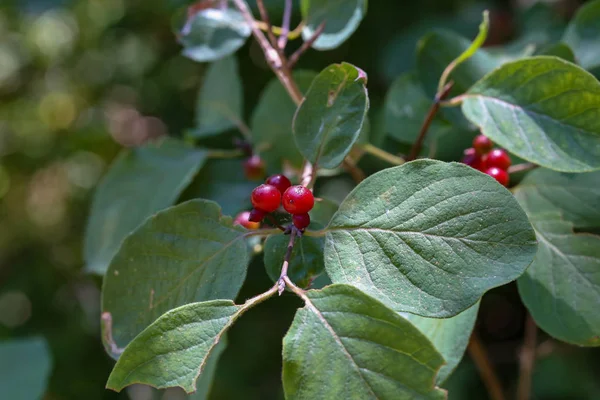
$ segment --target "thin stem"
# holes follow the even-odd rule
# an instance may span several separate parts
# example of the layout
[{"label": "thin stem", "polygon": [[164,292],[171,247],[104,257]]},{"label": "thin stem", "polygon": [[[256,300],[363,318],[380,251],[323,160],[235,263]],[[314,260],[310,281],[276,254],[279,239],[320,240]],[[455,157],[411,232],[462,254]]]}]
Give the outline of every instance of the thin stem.
[{"label": "thin stem", "polygon": [[305,160],[301,176],[301,184],[307,188],[312,190],[317,177],[317,168],[316,164],[314,165],[306,160]]},{"label": "thin stem", "polygon": [[278,289],[278,285],[276,284],[267,291],[252,298],[247,300],[241,307],[239,311],[235,314],[240,315],[247,310],[252,307],[263,302],[271,297],[276,293]]},{"label": "thin stem", "polygon": [[355,161],[348,157],[346,157],[343,162],[343,166],[357,184],[361,182],[366,178],[366,174],[357,165]]},{"label": "thin stem", "polygon": [[366,152],[387,162],[394,165],[402,165],[406,161],[402,158],[387,152],[386,151],[375,146],[369,143],[368,143],[357,146]]},{"label": "thin stem", "polygon": [[[302,21],[294,30],[290,31],[287,35],[288,40],[294,40],[300,37],[302,30],[305,25]],[[255,24],[261,31],[267,32],[268,28],[267,24],[262,21],[256,21]],[[273,33],[278,36],[281,36],[282,32],[282,27],[274,26],[272,24],[271,28]]]},{"label": "thin stem", "polygon": [[527,314],[525,325],[524,342],[520,354],[520,369],[519,380],[516,400],[529,400],[530,396],[532,376],[536,355],[537,327],[533,319],[530,314]]},{"label": "thin stem", "polygon": [[523,163],[521,164],[517,164],[510,167],[509,166],[508,173],[510,174],[527,171],[534,169],[538,167],[538,165],[531,163]]},{"label": "thin stem", "polygon": [[280,49],[283,50],[286,48],[287,44],[290,25],[292,12],[292,0],[285,0],[285,6],[284,11],[281,32],[277,44]]},{"label": "thin stem", "polygon": [[278,229],[260,229],[252,231],[251,231],[244,234],[244,237],[263,236],[268,236],[277,234],[281,234],[281,231]]},{"label": "thin stem", "polygon": [[259,12],[263,21],[267,26],[267,35],[272,46],[275,47],[277,46],[277,40],[273,32],[273,30],[269,15],[264,4],[263,0],[256,0],[257,5],[259,10]]},{"label": "thin stem", "polygon": [[291,234],[281,271],[280,277],[278,281],[278,290],[280,297],[283,292],[286,286],[285,278],[287,278],[289,263],[291,256],[293,248],[295,244],[296,237],[298,233],[298,229],[292,226]]},{"label": "thin stem", "polygon": [[104,340],[103,340],[106,350],[110,353],[116,357],[120,356],[124,352],[124,348],[119,348],[114,340],[112,332],[112,314],[109,312],[103,312],[101,316],[102,328]]},{"label": "thin stem", "polygon": [[271,224],[276,227],[280,230],[284,232],[288,231],[285,228],[279,224],[278,223],[274,217],[270,214],[268,214],[267,213],[266,218],[268,218]]},{"label": "thin stem", "polygon": [[428,112],[423,123],[417,139],[413,145],[409,156],[407,161],[415,160],[418,156],[421,150],[426,136],[428,132],[430,126],[440,107],[440,102],[446,98],[452,88],[454,83],[450,82],[444,87],[442,91],[437,93],[433,103]]},{"label": "thin stem", "polygon": [[300,58],[312,45],[318,38],[322,33],[325,27],[325,22],[323,22],[316,30],[311,37],[302,44],[300,48],[293,53],[290,57],[288,63],[289,68],[293,68]]},{"label": "thin stem", "polygon": [[473,332],[468,345],[468,351],[477,368],[478,369],[483,382],[487,388],[490,399],[495,400],[505,400],[501,385],[487,354],[487,353],[476,332]]},{"label": "thin stem", "polygon": [[224,159],[233,158],[238,158],[244,156],[244,152],[243,151],[239,149],[229,150],[220,150],[214,149],[216,150],[209,150],[207,156],[210,158]]}]

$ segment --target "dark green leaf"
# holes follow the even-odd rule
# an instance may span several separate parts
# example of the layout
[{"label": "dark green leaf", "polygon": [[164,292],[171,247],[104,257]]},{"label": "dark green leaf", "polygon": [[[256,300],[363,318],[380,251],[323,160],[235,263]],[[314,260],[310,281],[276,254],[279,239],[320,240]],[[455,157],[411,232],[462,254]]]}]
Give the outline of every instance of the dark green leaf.
[{"label": "dark green leaf", "polygon": [[368,0],[353,0],[349,1],[341,0],[301,0],[301,9],[303,20],[307,22],[303,29],[302,36],[305,41],[311,38],[315,33],[321,24],[325,23],[324,30],[318,38],[313,44],[312,47],[318,50],[327,50],[337,48],[350,37],[355,31],[367,12]]},{"label": "dark green leaf", "polygon": [[566,44],[562,42],[559,42],[546,47],[542,49],[539,53],[540,55],[555,56],[563,59],[570,62],[575,63],[575,56],[572,49]]},{"label": "dark green leaf", "polygon": [[233,53],[240,48],[251,34],[251,29],[246,22],[241,14],[237,10],[230,8],[225,10],[211,8],[200,11],[186,21],[178,36],[179,41],[184,47],[183,54],[190,59],[200,62],[209,62],[217,60]]},{"label": "dark green leaf", "polygon": [[111,166],[95,193],[85,236],[85,248],[86,270],[98,274],[104,274],[111,260],[124,238],[144,221],[150,215],[173,204],[201,167],[206,158],[206,152],[191,147],[172,139],[167,139],[158,144],[151,144],[135,149],[123,150]]},{"label": "dark green leaf", "polygon": [[[288,269],[288,275],[292,281],[302,288],[308,287],[314,278],[323,272],[324,268],[323,254],[324,246],[324,239],[305,236],[297,240],[293,249]],[[289,236],[285,235],[272,235],[266,241],[264,247],[264,261],[266,270],[270,278],[275,282],[279,279],[283,261],[286,253],[289,241]]]},{"label": "dark green leaf", "polygon": [[207,370],[211,363],[211,359],[224,349],[218,345],[222,336],[245,309],[244,306],[237,306],[232,301],[222,300],[215,300],[207,302],[190,304],[171,310],[163,315],[138,335],[127,347],[117,362],[107,382],[107,388],[118,391],[132,384],[141,383],[161,389],[172,387],[180,387],[189,393],[196,391],[196,380],[206,372],[215,373]]},{"label": "dark green leaf", "polygon": [[40,399],[44,397],[51,369],[52,362],[50,352],[46,341],[42,338],[32,337],[34,338],[7,340],[0,342],[0,387],[2,398],[14,400],[23,399]]},{"label": "dark green leaf", "polygon": [[462,358],[466,349],[476,320],[480,302],[478,302],[473,306],[451,318],[443,319],[422,317],[414,314],[402,314],[424,334],[441,354],[446,362],[442,367],[437,375],[436,384],[441,385],[450,375],[458,365]]},{"label": "dark green leaf", "polygon": [[233,227],[231,218],[221,216],[219,205],[205,200],[192,200],[161,212],[149,219],[123,242],[122,246],[110,265],[105,278],[102,296],[102,311],[111,313],[113,322],[113,337],[118,347],[123,347],[145,328],[168,310],[192,302],[219,299],[232,299],[236,297],[245,278],[250,256],[245,241],[243,228]]},{"label": "dark green leaf", "polygon": [[571,21],[564,34],[563,41],[569,45],[574,51],[578,63],[584,68],[589,70],[600,67],[600,0],[597,0],[589,2],[581,7]]},{"label": "dark green leaf", "polygon": [[385,400],[420,399],[445,399],[445,392],[433,386],[436,374],[443,363],[443,359],[424,335],[398,314],[356,289],[346,285],[333,285],[319,291],[306,292],[306,306],[298,311],[290,329],[284,339],[283,348],[283,382],[286,399],[309,399],[313,400],[328,399],[360,400],[375,399]]},{"label": "dark green leaf", "polygon": [[294,138],[299,150],[308,160],[322,168],[335,168],[340,164],[358,138],[364,123],[369,105],[369,101],[366,87],[366,76],[363,71],[350,64],[343,63],[330,65],[315,78],[303,102],[297,110],[293,124]]},{"label": "dark green leaf", "polygon": [[540,56],[505,64],[475,84],[464,97],[462,109],[466,117],[482,129],[483,133],[499,145],[522,158],[551,169],[566,172],[584,172],[600,169],[600,83],[590,74],[573,64],[554,57]]},{"label": "dark green leaf", "polygon": [[243,119],[243,93],[242,84],[238,72],[238,65],[235,56],[230,56],[215,62],[209,67],[199,94],[196,110],[197,129],[191,133],[195,137],[204,137],[218,134],[238,126]]},{"label": "dark green leaf", "polygon": [[[267,164],[268,170],[273,173],[281,173],[283,160],[289,160],[293,166],[301,167],[303,159],[294,142],[292,130],[292,123],[297,107],[277,78],[273,79],[266,87],[261,96],[252,116],[251,125],[255,147],[260,150],[261,155]],[[311,71],[296,71],[293,76],[299,88],[303,93],[307,91],[317,74]]]},{"label": "dark green leaf", "polygon": [[451,317],[472,306],[488,289],[505,284],[519,277],[534,258],[536,250],[535,234],[525,214],[510,192],[500,185],[492,178],[462,164],[425,160],[420,160],[382,171],[369,177],[356,187],[343,202],[326,230],[325,266],[328,274],[334,283],[346,283],[357,287],[397,311],[404,311],[431,317]]}]

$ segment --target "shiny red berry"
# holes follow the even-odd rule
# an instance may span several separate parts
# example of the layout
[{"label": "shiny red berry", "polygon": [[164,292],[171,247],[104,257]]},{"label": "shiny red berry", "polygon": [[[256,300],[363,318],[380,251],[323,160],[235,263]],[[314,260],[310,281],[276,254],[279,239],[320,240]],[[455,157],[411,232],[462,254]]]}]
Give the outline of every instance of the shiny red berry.
[{"label": "shiny red berry", "polygon": [[253,206],[257,209],[268,213],[276,210],[279,206],[281,202],[281,194],[275,186],[263,184],[253,190],[251,197],[251,201]]},{"label": "shiny red berry", "polygon": [[505,170],[495,167],[491,167],[486,170],[485,173],[490,176],[497,180],[500,184],[506,187],[508,186],[509,182],[509,174]]},{"label": "shiny red berry", "polygon": [[484,161],[486,169],[489,168],[495,167],[506,171],[511,166],[512,162],[510,156],[504,150],[500,149],[494,149],[484,157]]},{"label": "shiny red berry", "polygon": [[247,159],[244,163],[244,173],[247,179],[252,180],[259,180],[264,178],[266,172],[264,161],[257,155],[253,155]]},{"label": "shiny red berry", "polygon": [[299,214],[293,215],[292,220],[293,223],[295,227],[301,230],[302,230],[309,226],[310,222],[310,217],[308,213],[303,213],[305,214]]},{"label": "shiny red berry", "polygon": [[278,175],[273,175],[269,177],[266,181],[266,184],[269,184],[275,186],[280,192],[283,195],[287,189],[291,186],[291,183],[289,179],[285,176],[281,174],[276,174]]},{"label": "shiny red berry", "polygon": [[473,168],[478,170],[481,171],[484,169],[484,165],[482,157],[478,154],[477,154],[473,148],[470,148],[465,151],[465,154],[461,162],[472,167]]},{"label": "shiny red berry", "polygon": [[292,214],[304,214],[310,211],[314,205],[314,197],[311,191],[302,185],[288,187],[283,196],[283,206],[286,211]]},{"label": "shiny red berry", "polygon": [[264,218],[266,214],[264,211],[256,209],[252,209],[249,213],[249,215],[248,220],[252,222],[261,222]]},{"label": "shiny red berry", "polygon": [[252,212],[246,211],[239,213],[236,217],[234,221],[234,225],[238,224],[246,228],[246,229],[253,230],[257,229],[260,227],[260,223],[257,221],[253,221],[250,219],[251,213]]},{"label": "shiny red berry", "polygon": [[474,138],[473,143],[473,147],[476,153],[480,155],[483,155],[488,153],[492,150],[494,143],[487,137],[483,135],[479,135]]}]

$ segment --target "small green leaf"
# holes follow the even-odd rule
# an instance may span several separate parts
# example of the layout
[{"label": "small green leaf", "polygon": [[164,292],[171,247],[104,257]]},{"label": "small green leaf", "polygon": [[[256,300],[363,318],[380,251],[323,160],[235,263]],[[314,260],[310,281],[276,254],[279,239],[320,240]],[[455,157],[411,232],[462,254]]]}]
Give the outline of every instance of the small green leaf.
[{"label": "small green leaf", "polygon": [[[539,250],[533,263],[518,281],[518,289],[523,301],[538,325],[549,334],[563,341],[583,346],[600,346],[600,315],[597,308],[600,303],[600,258],[597,253],[600,246],[600,237],[587,234],[573,234],[573,225],[563,220],[559,212],[537,214],[533,209],[528,216],[535,229],[539,244]],[[516,197],[527,196],[519,191]]]},{"label": "small green leaf", "polygon": [[462,110],[467,118],[482,129],[483,133],[499,145],[522,158],[550,169],[566,172],[584,172],[600,169],[600,83],[590,74],[573,64],[554,57],[538,56],[505,64],[476,83],[463,98]]},{"label": "small green leaf", "polygon": [[578,63],[584,68],[589,70],[600,67],[600,53],[598,50],[600,47],[600,0],[596,0],[589,2],[581,7],[571,21],[564,34],[563,41],[569,45],[574,51]]},{"label": "small green leaf", "polygon": [[424,335],[398,314],[353,287],[342,285],[333,285],[319,291],[310,290],[306,294],[306,306],[298,311],[283,343],[283,383],[286,399],[300,399],[323,400],[330,399],[359,400],[446,399],[445,392],[433,386],[436,374],[443,363],[443,359]]},{"label": "small green leaf", "polygon": [[123,239],[149,216],[158,211],[172,205],[204,163],[206,158],[206,152],[193,148],[173,139],[167,139],[157,144],[152,143],[142,147],[122,151],[110,168],[94,195],[85,237],[85,249],[86,271],[103,275]]},{"label": "small green leaf", "polygon": [[542,55],[553,56],[558,57],[570,62],[575,63],[575,56],[572,49],[566,44],[562,42],[556,43],[541,49],[538,55]]},{"label": "small green leaf", "polygon": [[216,300],[207,302],[189,304],[172,310],[163,315],[138,335],[127,347],[117,362],[107,382],[107,388],[118,391],[132,384],[141,383],[160,389],[172,387],[180,387],[188,393],[196,391],[196,380],[201,377],[211,363],[211,359],[223,350],[218,344],[222,336],[244,310],[244,306],[238,306],[227,300]]},{"label": "small green leaf", "polygon": [[299,150],[308,160],[322,168],[334,168],[341,164],[344,158],[358,138],[364,123],[369,105],[369,101],[366,87],[366,76],[363,71],[350,64],[343,63],[331,65],[322,71],[314,80],[303,102],[297,110],[293,123],[294,139]]},{"label": "small green leaf", "polygon": [[480,302],[457,315],[453,317],[444,319],[423,317],[412,314],[402,314],[407,319],[424,334],[441,354],[446,362],[442,367],[437,375],[436,384],[442,385],[459,364],[466,350],[476,320]]},{"label": "small green leaf", "polygon": [[44,398],[51,370],[52,361],[50,352],[45,339],[37,337],[32,338],[7,340],[0,342],[0,390],[2,394],[2,398],[18,400],[19,399],[40,399]]},{"label": "small green leaf", "polygon": [[[260,154],[267,164],[268,171],[275,173],[281,173],[283,161],[288,160],[295,166],[299,168],[302,166],[303,158],[294,142],[292,130],[292,123],[297,107],[277,78],[271,80],[263,92],[253,113],[251,121],[251,127],[255,148],[260,150]],[[293,77],[299,88],[303,93],[307,91],[317,74],[311,71],[298,71],[293,73]]]},{"label": "small green leaf", "polygon": [[558,209],[568,221],[573,223],[576,228],[585,228],[600,227],[600,181],[600,172],[577,174],[570,174],[557,172],[544,169],[538,169],[528,174],[518,187],[520,194],[518,198],[524,208],[538,213],[547,211],[552,212]]},{"label": "small green leaf", "polygon": [[[288,269],[288,275],[292,281],[302,288],[309,287],[312,280],[323,272],[324,268],[323,254],[324,248],[324,239],[305,236],[297,240],[293,249]],[[264,245],[264,262],[266,270],[270,278],[275,282],[279,279],[283,261],[286,253],[289,241],[289,236],[281,235],[272,235],[266,241]]]},{"label": "small green leaf", "polygon": [[186,20],[178,35],[179,42],[184,46],[183,55],[193,60],[200,62],[211,62],[217,60],[233,53],[243,46],[246,41],[251,34],[251,29],[244,19],[241,13],[234,9],[230,8],[224,10],[213,8],[209,8],[199,12]]},{"label": "small green leaf", "polygon": [[341,0],[301,0],[301,9],[302,17],[306,24],[302,31],[302,36],[305,41],[311,38],[318,29],[321,24],[325,23],[324,29],[318,38],[312,45],[313,48],[319,50],[330,50],[338,47],[350,37],[356,30],[367,12],[368,0],[353,0],[349,1]]},{"label": "small green leaf", "polygon": [[243,228],[233,227],[231,218],[221,216],[219,206],[214,202],[203,200],[192,200],[161,212],[150,218],[124,241],[119,251],[112,261],[105,277],[102,294],[102,310],[112,314],[114,340],[119,347],[125,346],[139,333],[164,313],[176,307],[192,302],[219,299],[232,299],[236,297],[245,278],[250,256],[245,241]]},{"label": "small green leaf", "polygon": [[346,283],[357,287],[397,311],[404,311],[428,317],[451,317],[472,306],[488,289],[505,284],[519,277],[534,258],[536,250],[535,234],[525,214],[510,192],[500,185],[492,178],[465,165],[429,160],[419,160],[373,174],[357,186],[343,202],[326,230],[325,266],[328,274],[334,283]]},{"label": "small green leaf", "polygon": [[235,56],[230,56],[215,62],[209,67],[204,78],[204,82],[200,90],[196,110],[197,129],[191,133],[193,137],[204,137],[218,134],[237,127],[239,123],[243,118],[243,93],[242,84],[238,72],[238,65]]}]

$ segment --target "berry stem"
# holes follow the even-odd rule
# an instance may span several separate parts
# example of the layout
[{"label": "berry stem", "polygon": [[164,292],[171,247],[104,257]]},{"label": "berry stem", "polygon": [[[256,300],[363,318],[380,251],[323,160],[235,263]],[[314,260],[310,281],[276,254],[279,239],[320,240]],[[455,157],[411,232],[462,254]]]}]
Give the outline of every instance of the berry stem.
[{"label": "berry stem", "polygon": [[527,171],[532,170],[538,167],[538,165],[531,163],[523,163],[521,164],[514,165],[510,167],[509,167],[507,172],[510,174]]},{"label": "berry stem", "polygon": [[474,331],[471,337],[467,348],[469,353],[479,372],[481,378],[488,391],[489,397],[492,400],[505,400],[505,398],[500,382],[486,351],[477,333]]},{"label": "berry stem", "polygon": [[449,94],[455,82],[448,82],[436,95],[434,101],[429,110],[422,125],[419,135],[412,147],[407,161],[415,160],[418,156],[421,150],[426,136],[428,132],[429,128],[441,105],[441,103]]},{"label": "berry stem", "polygon": [[271,214],[267,214],[266,217],[270,222],[271,224],[280,230],[284,232],[288,231],[285,228],[279,224]]},{"label": "berry stem", "polygon": [[277,45],[282,51],[286,48],[290,26],[292,11],[292,0],[285,0],[285,5],[283,17],[281,33],[278,39]]},{"label": "berry stem", "polygon": [[[278,281],[278,290],[280,297],[283,292],[287,284],[289,286],[285,278],[287,278],[288,269],[292,251],[295,244],[296,237],[299,232],[297,228],[292,225],[290,238],[282,267],[280,277]],[[295,286],[289,279],[287,280],[294,286]]]}]

